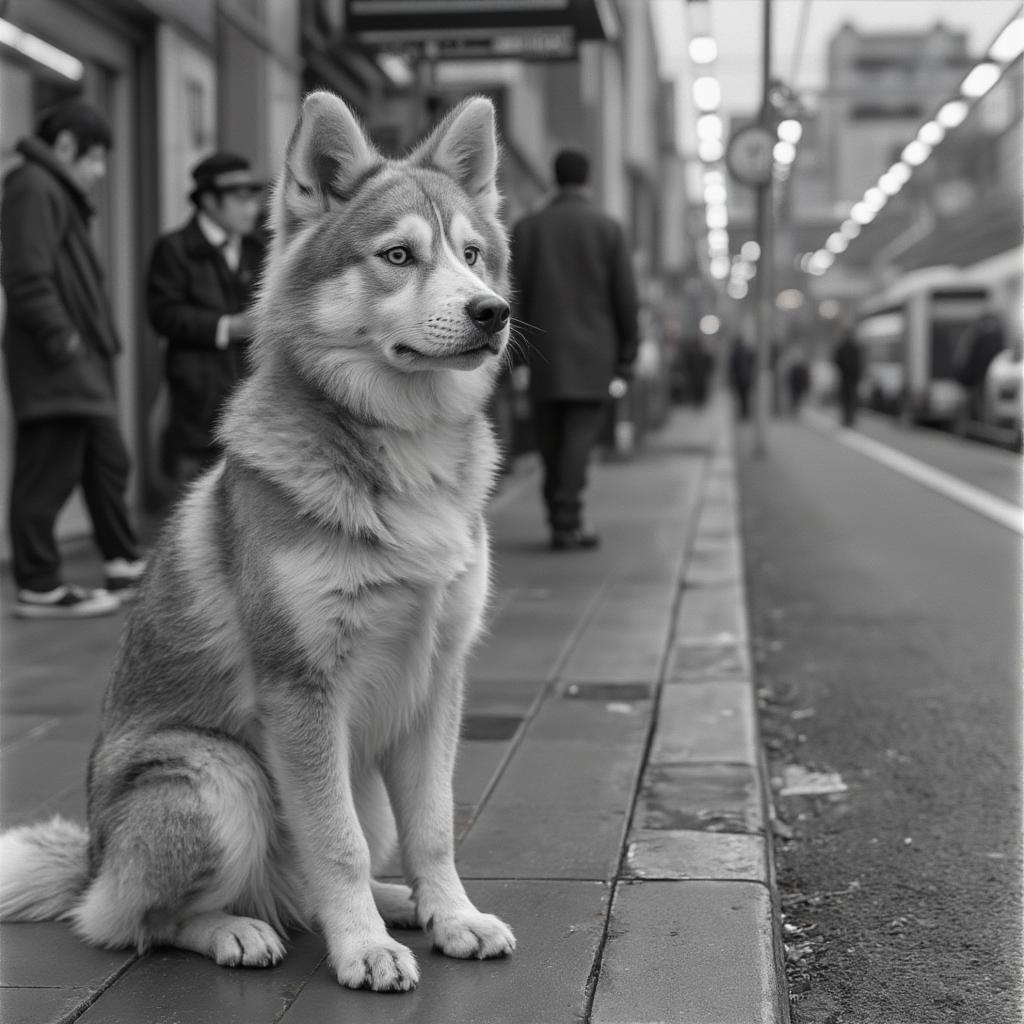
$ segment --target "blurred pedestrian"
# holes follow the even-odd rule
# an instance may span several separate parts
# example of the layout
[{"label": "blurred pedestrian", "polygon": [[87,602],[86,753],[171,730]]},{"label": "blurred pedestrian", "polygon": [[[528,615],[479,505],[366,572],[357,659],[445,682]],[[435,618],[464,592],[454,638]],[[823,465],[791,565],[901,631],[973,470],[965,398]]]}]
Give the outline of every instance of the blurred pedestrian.
[{"label": "blurred pedestrian", "polygon": [[217,458],[216,425],[225,400],[248,371],[247,350],[254,329],[249,308],[261,271],[266,246],[256,233],[264,184],[253,175],[248,159],[231,153],[217,152],[201,161],[192,171],[195,186],[190,196],[194,211],[186,225],[159,238],[152,253],[147,280],[147,302],[150,324],[166,339],[165,373],[168,386],[170,411],[164,441],[165,465],[179,486],[191,480]]},{"label": "blurred pedestrian", "polygon": [[859,399],[859,387],[863,369],[863,356],[861,348],[852,333],[847,331],[835,349],[833,360],[839,374],[839,391],[842,425],[849,428],[855,425]]},{"label": "blurred pedestrian", "polygon": [[729,381],[738,405],[739,417],[742,421],[750,418],[750,393],[755,374],[755,357],[751,348],[746,344],[741,336],[736,335],[729,356]]},{"label": "blurred pedestrian", "polygon": [[[18,589],[14,615],[27,618],[83,617],[110,614],[132,595],[145,567],[125,500],[131,461],[118,425],[114,361],[121,348],[99,260],[91,241],[89,223],[95,212],[89,195],[104,176],[113,134],[104,116],[83,101],[66,101],[42,114],[33,136],[22,139],[16,148],[24,160],[5,177],[0,217],[3,251],[0,279],[6,294],[7,313],[3,344],[16,433],[9,519],[14,577]],[[104,560],[105,589],[88,589],[63,582],[55,526],[59,513],[78,484],[82,488],[96,543]]]},{"label": "blurred pedestrian", "polygon": [[710,378],[713,360],[711,356],[700,339],[695,337],[685,340],[683,354],[685,378],[688,395],[693,405],[701,409],[705,406],[708,398]]},{"label": "blurred pedestrian", "polygon": [[600,543],[598,535],[583,528],[583,498],[588,460],[608,415],[609,395],[621,397],[632,374],[638,347],[637,287],[625,234],[619,223],[596,207],[587,187],[589,160],[585,153],[569,148],[558,153],[553,164],[558,191],[545,207],[516,223],[512,237],[512,268],[517,294],[517,313],[527,340],[534,435],[544,468],[543,493],[554,551],[593,548]]},{"label": "blurred pedestrian", "polygon": [[986,312],[966,330],[958,340],[954,352],[954,373],[957,380],[965,389],[966,411],[966,419],[978,421],[984,420],[984,392],[986,375],[993,360],[1006,346],[1006,337],[1000,316],[990,310]]},{"label": "blurred pedestrian", "polygon": [[810,377],[808,365],[802,353],[796,352],[792,357],[787,368],[787,385],[789,397],[789,410],[792,416],[798,415],[809,388],[810,382]]}]

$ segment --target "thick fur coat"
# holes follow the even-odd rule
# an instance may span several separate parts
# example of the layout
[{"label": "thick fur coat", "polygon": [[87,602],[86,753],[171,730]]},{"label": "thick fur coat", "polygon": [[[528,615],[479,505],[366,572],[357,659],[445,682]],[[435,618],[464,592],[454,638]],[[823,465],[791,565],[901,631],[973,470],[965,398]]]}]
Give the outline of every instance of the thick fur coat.
[{"label": "thick fur coat", "polygon": [[[468,651],[481,627],[489,586],[486,505],[496,463],[495,444],[483,411],[508,335],[505,235],[499,222],[493,108],[485,98],[465,100],[406,160],[387,161],[374,150],[348,108],[332,94],[307,96],[273,198],[274,236],[260,299],[253,374],[235,393],[221,425],[225,457],[194,484],[165,527],[118,652],[89,769],[89,831],[62,820],[16,830],[0,837],[0,916],[10,919],[68,918],[82,938],[106,947],[177,945],[230,965],[274,964],[285,954],[280,932],[289,925],[321,928],[342,985],[407,991],[419,980],[412,952],[389,936],[385,925],[425,927],[440,950],[458,958],[508,955],[516,943],[506,924],[472,906],[454,869],[451,788]],[[408,887],[374,881],[398,838]]]}]

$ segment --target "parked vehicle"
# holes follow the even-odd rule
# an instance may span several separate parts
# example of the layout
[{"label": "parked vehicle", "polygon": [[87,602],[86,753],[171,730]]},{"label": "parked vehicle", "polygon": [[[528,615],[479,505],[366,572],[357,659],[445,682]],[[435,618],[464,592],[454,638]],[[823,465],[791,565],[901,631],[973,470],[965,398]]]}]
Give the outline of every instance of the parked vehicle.
[{"label": "parked vehicle", "polygon": [[963,389],[954,376],[954,348],[959,337],[984,311],[989,300],[989,288],[965,278],[963,270],[953,267],[934,267],[908,272],[884,290],[866,300],[859,309],[854,332],[865,354],[865,372],[861,383],[863,402],[874,408],[900,415],[912,421],[953,425],[963,406]]}]

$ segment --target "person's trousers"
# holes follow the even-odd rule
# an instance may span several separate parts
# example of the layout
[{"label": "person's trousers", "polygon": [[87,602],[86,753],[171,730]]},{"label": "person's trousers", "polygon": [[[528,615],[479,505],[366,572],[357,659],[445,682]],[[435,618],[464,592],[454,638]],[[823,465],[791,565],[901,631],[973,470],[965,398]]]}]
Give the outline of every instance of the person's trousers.
[{"label": "person's trousers", "polygon": [[599,400],[543,401],[533,403],[533,424],[535,441],[544,469],[543,494],[551,530],[572,531],[582,527],[582,494],[586,485],[588,461],[592,450],[598,439],[607,414],[607,402]]},{"label": "person's trousers", "polygon": [[131,463],[115,417],[68,417],[18,423],[9,516],[15,582],[19,588],[49,592],[62,583],[59,552],[55,534],[56,519],[77,485],[81,484],[97,545],[105,561],[121,557],[132,561],[140,557],[137,539],[129,519],[125,495]]},{"label": "person's trousers", "polygon": [[858,390],[856,385],[851,386],[841,386],[840,391],[841,421],[844,426],[851,427],[855,424],[859,400]]}]

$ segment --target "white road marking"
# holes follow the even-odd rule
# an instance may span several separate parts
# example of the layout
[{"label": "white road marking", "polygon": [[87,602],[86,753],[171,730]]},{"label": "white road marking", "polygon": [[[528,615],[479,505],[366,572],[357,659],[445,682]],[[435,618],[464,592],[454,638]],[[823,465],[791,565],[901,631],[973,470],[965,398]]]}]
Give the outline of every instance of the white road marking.
[{"label": "white road marking", "polygon": [[871,458],[1007,528],[1024,535],[1024,509],[884,444],[851,430],[837,429],[829,421],[812,413],[805,416],[805,422],[831,437],[839,443]]}]

